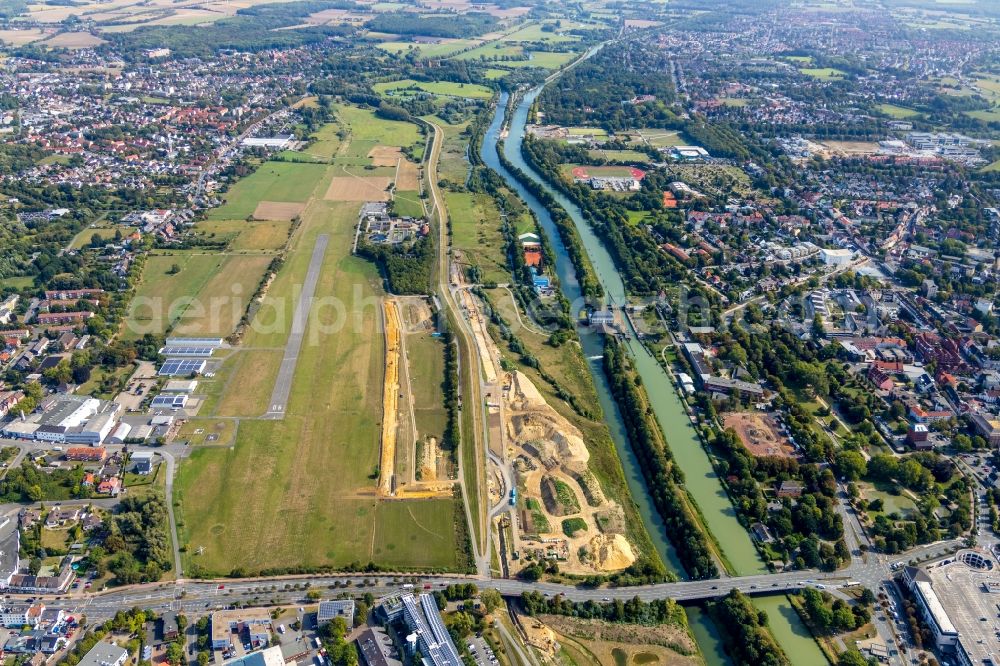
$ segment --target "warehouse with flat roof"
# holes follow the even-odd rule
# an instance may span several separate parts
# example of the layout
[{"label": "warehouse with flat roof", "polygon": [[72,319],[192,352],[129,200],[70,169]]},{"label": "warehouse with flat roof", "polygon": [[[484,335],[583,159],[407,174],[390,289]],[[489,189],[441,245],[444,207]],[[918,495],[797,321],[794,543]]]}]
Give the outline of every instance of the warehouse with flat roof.
[{"label": "warehouse with flat roof", "polygon": [[84,444],[94,446],[101,444],[118,425],[121,406],[116,403],[101,400],[88,396],[67,395],[52,396],[43,400],[38,410],[29,416],[6,423],[0,433],[6,437],[58,443]]}]

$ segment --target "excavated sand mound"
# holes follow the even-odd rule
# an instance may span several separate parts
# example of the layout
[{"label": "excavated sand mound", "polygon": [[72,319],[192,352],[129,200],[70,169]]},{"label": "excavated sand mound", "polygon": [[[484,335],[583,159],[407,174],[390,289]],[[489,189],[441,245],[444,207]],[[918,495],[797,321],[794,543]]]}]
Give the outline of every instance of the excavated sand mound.
[{"label": "excavated sand mound", "polygon": [[596,567],[603,571],[617,571],[625,569],[635,562],[636,558],[633,550],[627,539],[622,534],[605,534],[596,536],[589,542],[588,549],[594,556]]},{"label": "excavated sand mound", "polygon": [[514,378],[509,399],[511,414],[508,430],[509,439],[518,445],[530,442],[542,451],[543,457],[552,457],[565,465],[569,463],[585,464],[589,459],[589,454],[580,431],[561,415],[549,406],[533,384],[524,374],[516,372]]}]

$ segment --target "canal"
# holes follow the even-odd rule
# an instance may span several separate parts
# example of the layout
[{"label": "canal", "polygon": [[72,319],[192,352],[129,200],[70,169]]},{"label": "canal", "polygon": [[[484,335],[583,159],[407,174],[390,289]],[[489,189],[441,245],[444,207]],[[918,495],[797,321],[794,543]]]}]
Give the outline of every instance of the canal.
[{"label": "canal", "polygon": [[[633,336],[628,345],[671,451],[685,474],[686,486],[735,575],[743,575],[765,572],[766,568],[746,531],[737,519],[735,511],[716,474],[670,378],[645,347]],[[503,147],[505,159],[547,190],[571,217],[608,299],[620,305],[626,302],[625,285],[610,255],[574,203],[550,186],[522,157],[521,149],[529,108],[542,90],[541,85],[523,96],[510,115],[507,135]],[[652,503],[635,455],[628,442],[617,406],[612,399],[600,360],[590,360],[589,365],[603,412],[624,470],[632,497],[648,532],[664,563],[681,577],[685,575],[662,522]],[[556,257],[556,271],[563,293],[572,304],[574,314],[584,302],[574,269],[548,210],[501,164],[497,155],[497,146],[504,123],[508,95],[504,92],[498,101],[494,117],[484,138],[481,154],[485,164],[496,171],[533,211],[547,236]],[[758,608],[788,609],[793,613],[769,612],[772,630],[789,655],[796,655],[795,663],[825,665],[826,661],[815,641],[789,640],[801,637],[805,629],[784,596],[756,598]],[[723,652],[715,626],[700,608],[688,608],[688,619],[707,663],[712,666],[731,663]],[[578,328],[585,358],[594,359],[603,354],[603,341],[586,327]]]},{"label": "canal", "polygon": [[[623,467],[630,492],[643,522],[660,557],[669,569],[683,580],[686,576],[675,549],[667,537],[665,527],[648,494],[638,461],[627,440],[623,423],[616,404],[612,398],[602,366],[602,361],[594,358],[603,356],[603,342],[583,327],[578,328],[584,355],[588,362],[604,417]],[[533,211],[547,236],[556,257],[555,267],[562,291],[570,302],[578,302],[581,297],[580,286],[557,229],[547,209],[500,163],[497,151],[508,95],[504,92],[497,103],[497,110],[483,141],[482,158],[485,164],[496,171]],[[511,161],[520,168],[526,168],[520,156],[520,139],[517,143],[517,162]],[[522,119],[520,125],[522,130],[528,107],[521,103]]]}]

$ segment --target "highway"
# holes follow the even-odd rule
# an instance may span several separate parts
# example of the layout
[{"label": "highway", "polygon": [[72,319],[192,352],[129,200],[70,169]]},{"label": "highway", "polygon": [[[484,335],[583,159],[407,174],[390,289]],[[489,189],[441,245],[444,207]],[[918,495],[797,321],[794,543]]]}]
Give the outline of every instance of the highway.
[{"label": "highway", "polygon": [[[627,600],[636,597],[645,600],[670,598],[680,601],[697,601],[723,596],[733,588],[749,594],[771,594],[794,590],[810,584],[832,590],[848,580],[849,572],[822,573],[808,570],[774,574],[765,574],[720,580],[688,581],[616,588],[591,588],[552,583],[456,576],[407,576],[403,574],[331,575],[301,576],[260,579],[185,581],[140,585],[94,593],[82,593],[47,599],[46,606],[84,615],[92,619],[106,619],[121,609],[136,606],[160,611],[170,609],[192,613],[238,604],[291,604],[303,602],[309,589],[327,590],[331,596],[343,590],[373,593],[376,597],[405,590],[404,585],[411,584],[417,589],[438,589],[452,583],[474,582],[481,588],[492,588],[509,597],[518,597],[524,592],[536,591],[550,596],[561,595],[575,601]],[[378,582],[374,585],[364,585],[364,581]]]}]

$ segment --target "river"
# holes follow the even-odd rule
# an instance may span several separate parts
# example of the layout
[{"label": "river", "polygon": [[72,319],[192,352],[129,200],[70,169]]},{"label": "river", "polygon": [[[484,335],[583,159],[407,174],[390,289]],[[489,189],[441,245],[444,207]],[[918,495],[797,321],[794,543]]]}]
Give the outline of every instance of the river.
[{"label": "river", "polygon": [[[671,451],[685,474],[686,487],[701,511],[705,521],[724,554],[726,562],[737,576],[767,571],[748,534],[738,520],[735,511],[714,470],[671,380],[644,346],[633,336],[628,346]],[[526,94],[513,111],[508,124],[508,134],[503,147],[506,159],[546,189],[572,218],[607,297],[618,305],[626,302],[625,286],[610,255],[574,203],[550,186],[522,157],[521,147],[529,109],[541,90],[539,86]],[[622,464],[632,497],[654,545],[665,564],[681,577],[685,575],[662,522],[652,503],[636,458],[627,440],[617,406],[612,399],[600,359],[589,363],[601,407]],[[546,208],[503,167],[497,155],[497,145],[503,125],[508,96],[505,92],[498,101],[494,117],[484,139],[481,154],[485,164],[496,171],[533,211],[547,236],[556,257],[555,269],[563,293],[572,304],[574,314],[583,301],[576,275],[555,224]],[[791,637],[801,637],[805,630],[794,613],[773,612],[781,604],[788,606],[787,598],[780,596],[755,600],[759,608],[769,608],[772,628],[787,652],[797,656],[795,663],[822,664],[827,662],[815,642],[798,640],[790,644]],[[723,652],[715,626],[699,608],[690,608],[687,617],[707,663],[712,666],[730,663]],[[604,342],[587,327],[579,327],[584,356],[590,359],[601,356]]]}]

